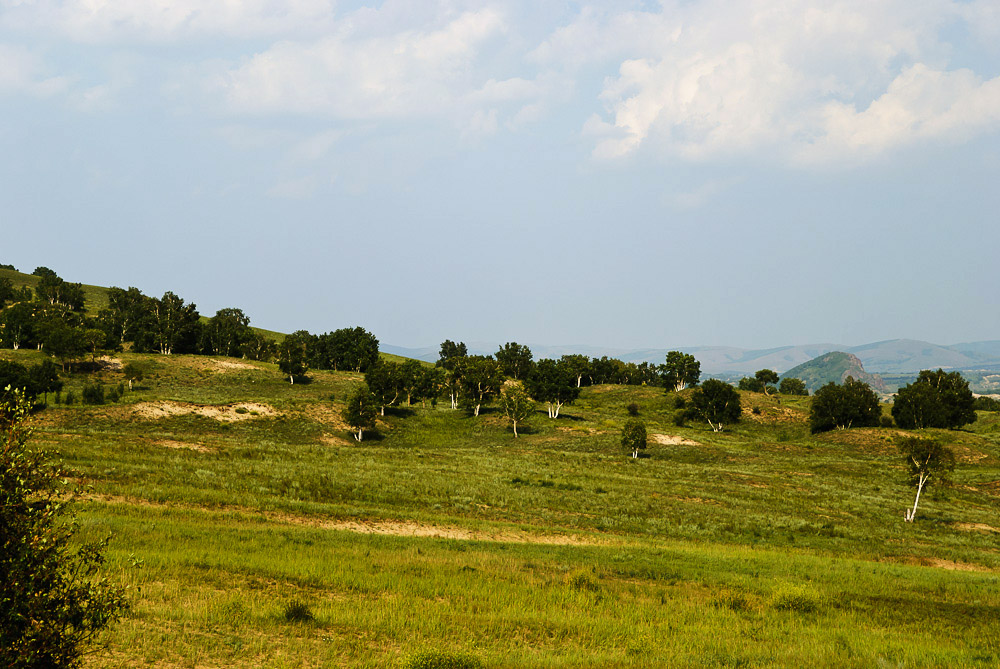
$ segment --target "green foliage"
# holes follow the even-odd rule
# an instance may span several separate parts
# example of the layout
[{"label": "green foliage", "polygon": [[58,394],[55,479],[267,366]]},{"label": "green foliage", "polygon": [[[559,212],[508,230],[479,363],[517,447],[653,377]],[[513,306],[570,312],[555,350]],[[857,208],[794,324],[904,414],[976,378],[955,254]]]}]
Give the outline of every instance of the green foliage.
[{"label": "green foliage", "polygon": [[363,440],[363,431],[374,429],[375,425],[377,409],[377,401],[367,385],[362,385],[356,389],[347,401],[342,411],[342,418],[348,425],[358,431],[354,438],[359,442]]},{"label": "green foliage", "polygon": [[908,472],[910,484],[916,487],[922,483],[925,488],[932,479],[942,483],[947,481],[950,474],[954,469],[956,463],[953,450],[939,440],[916,437],[907,437],[899,440],[899,450],[903,454],[904,462]]},{"label": "green foliage", "polygon": [[882,414],[879,398],[867,383],[848,377],[843,385],[829,383],[815,392],[810,413],[810,429],[814,433],[835,429],[844,429],[852,427],[873,427],[879,424]]},{"label": "green foliage", "polygon": [[804,382],[801,379],[793,377],[786,377],[781,379],[779,387],[779,393],[787,395],[807,396],[809,393]]},{"label": "green foliage", "polygon": [[737,423],[740,419],[741,413],[741,406],[739,394],[731,385],[717,379],[709,379],[692,393],[690,414],[694,417],[707,421],[715,432],[723,431],[725,424]]},{"label": "green foliage", "polygon": [[624,448],[631,452],[633,458],[637,458],[639,450],[644,450],[647,445],[647,433],[645,424],[641,419],[631,418],[625,421],[621,433],[621,443]]},{"label": "green foliage", "polygon": [[663,383],[668,392],[682,390],[686,387],[697,384],[700,377],[700,364],[693,355],[688,354],[678,351],[669,351],[666,356],[665,364],[661,366],[661,371]]},{"label": "green foliage", "polygon": [[99,381],[91,383],[86,383],[82,388],[81,395],[83,404],[96,405],[102,405],[105,401],[105,392],[103,384]]},{"label": "green foliage", "polygon": [[626,407],[627,412],[629,415],[634,417],[639,415],[640,411],[640,408],[638,404],[634,402],[630,402]]},{"label": "green foliage", "polygon": [[755,392],[764,392],[764,386],[759,380],[753,377],[742,377],[738,383],[737,387],[740,391]]},{"label": "green foliage", "polygon": [[897,394],[892,409],[892,415],[898,425],[905,429],[918,429],[931,427],[955,429],[976,420],[975,402],[967,381],[957,372],[947,373],[939,369],[936,371],[922,370],[916,381],[900,389]]},{"label": "green foliage", "polygon": [[517,430],[518,423],[525,423],[534,412],[536,406],[520,383],[509,383],[502,388],[500,395],[500,406],[513,428],[514,437],[518,437]]},{"label": "green foliage", "polygon": [[308,356],[309,335],[305,332],[296,332],[284,338],[282,342],[278,344],[278,368],[289,377],[289,383],[294,384],[295,377],[304,375],[308,368],[307,362]]},{"label": "green foliage", "polygon": [[517,380],[524,380],[532,368],[533,356],[529,347],[512,342],[508,342],[499,348],[495,356],[503,374]]},{"label": "green foliage", "polygon": [[771,606],[775,609],[781,611],[788,611],[800,613],[812,613],[818,610],[820,606],[819,600],[814,593],[800,586],[782,586],[773,595],[771,601]]},{"label": "green foliage", "polygon": [[754,378],[760,386],[763,393],[768,394],[773,388],[773,384],[777,384],[779,380],[779,376],[778,373],[770,369],[764,369],[756,371]]},{"label": "green foliage", "polygon": [[106,542],[88,543],[75,548],[72,540],[75,527],[62,521],[68,508],[63,492],[66,473],[40,453],[28,449],[27,401],[17,395],[0,405],[0,576],[0,666],[18,669],[80,666],[81,657],[96,634],[121,617],[129,607],[124,590],[100,576]]},{"label": "green foliage", "polygon": [[503,383],[503,376],[497,363],[491,356],[470,356],[464,359],[460,359],[453,372],[459,381],[464,404],[475,416],[479,415],[481,407],[491,402],[493,398],[499,391]]},{"label": "green foliage", "polygon": [[139,383],[144,379],[147,373],[145,366],[135,362],[128,362],[123,367],[122,371],[125,378],[128,383],[129,390],[133,389],[133,383]]},{"label": "green foliage", "polygon": [[577,385],[577,378],[573,369],[570,364],[549,359],[542,359],[536,364],[529,374],[525,382],[526,389],[535,400],[546,403],[549,417],[557,418],[563,405],[570,404],[579,397],[580,389]]},{"label": "green foliage", "polygon": [[974,399],[973,408],[979,411],[985,411],[996,412],[1000,411],[1000,399],[986,396],[979,396]]}]

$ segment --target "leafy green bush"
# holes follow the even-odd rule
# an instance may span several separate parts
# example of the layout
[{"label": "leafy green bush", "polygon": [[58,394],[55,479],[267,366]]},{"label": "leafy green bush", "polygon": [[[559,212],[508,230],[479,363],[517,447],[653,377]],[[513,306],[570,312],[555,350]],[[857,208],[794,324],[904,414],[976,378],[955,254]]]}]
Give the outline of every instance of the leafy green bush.
[{"label": "leafy green bush", "polygon": [[633,402],[628,404],[626,408],[629,415],[634,417],[639,415],[640,408],[638,404]]},{"label": "leafy green bush", "polygon": [[243,407],[238,407],[235,409],[235,413],[240,414],[246,414],[250,411],[247,408]]},{"label": "leafy green bush", "polygon": [[32,669],[43,667],[76,667],[89,642],[105,628],[120,618],[130,607],[123,588],[115,585],[100,575],[107,541],[81,544],[73,538],[75,526],[62,521],[67,509],[62,483],[69,474],[42,454],[27,447],[29,432],[26,421],[30,404],[18,393],[8,402],[0,404],[0,573],[0,666],[13,669]]},{"label": "leafy green bush", "polygon": [[467,653],[431,650],[419,652],[407,658],[403,665],[404,669],[478,669],[484,665],[480,659]]},{"label": "leafy green bush", "polygon": [[102,405],[105,401],[105,393],[103,385],[99,382],[91,384],[89,383],[85,384],[82,390],[82,399],[83,403],[93,405]]}]

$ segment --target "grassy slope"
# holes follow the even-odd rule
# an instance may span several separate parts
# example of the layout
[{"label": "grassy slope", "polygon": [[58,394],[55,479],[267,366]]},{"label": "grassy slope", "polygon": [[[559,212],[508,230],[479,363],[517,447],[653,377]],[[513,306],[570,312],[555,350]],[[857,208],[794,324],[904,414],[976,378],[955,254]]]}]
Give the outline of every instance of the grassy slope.
[{"label": "grassy slope", "polygon": [[[94,493],[79,511],[86,534],[115,532],[110,568],[138,589],[136,614],[107,635],[112,652],[91,659],[93,666],[317,666],[391,666],[421,647],[472,650],[492,666],[636,666],[700,664],[724,666],[875,666],[994,666],[1000,659],[996,510],[1000,487],[1000,420],[986,413],[972,430],[941,434],[956,441],[961,463],[952,488],[930,492],[914,525],[901,522],[902,510],[911,500],[889,429],[857,430],[810,436],[803,420],[809,399],[744,394],[744,405],[762,410],[726,433],[672,425],[672,400],[655,388],[594,387],[553,422],[540,411],[527,434],[515,441],[495,411],[476,419],[442,408],[398,409],[380,421],[381,438],[356,444],[338,419],[340,401],[362,378],[354,373],[315,373],[311,384],[289,386],[273,365],[189,356],[122,356],[125,361],[141,357],[156,368],[126,405],[54,407],[38,416],[35,444],[60,452]],[[230,423],[186,414],[150,421],[137,415],[135,402],[266,403],[279,414]],[[649,431],[697,440],[698,446],[650,445],[647,459],[626,458],[616,442],[626,403],[640,403]],[[397,531],[440,528],[443,537],[368,535],[334,529],[344,518],[368,523],[387,518]],[[309,602],[318,618],[311,624],[284,623],[281,608],[294,597]],[[447,538],[468,531],[473,540]]]}]

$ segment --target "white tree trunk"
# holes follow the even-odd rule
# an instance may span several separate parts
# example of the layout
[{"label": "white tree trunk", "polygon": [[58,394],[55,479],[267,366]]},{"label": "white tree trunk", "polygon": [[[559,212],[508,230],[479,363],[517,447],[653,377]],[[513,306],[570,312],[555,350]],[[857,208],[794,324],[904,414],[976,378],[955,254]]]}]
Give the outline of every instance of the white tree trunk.
[{"label": "white tree trunk", "polygon": [[518,437],[517,430],[517,421],[513,419],[513,427],[514,437],[516,438]]},{"label": "white tree trunk", "polygon": [[916,497],[912,509],[906,511],[905,520],[907,522],[914,522],[915,517],[921,493],[929,474],[921,473],[918,480],[918,487]]},{"label": "white tree trunk", "polygon": [[562,403],[557,401],[555,405],[554,413],[553,418],[558,418],[559,412],[563,404]]},{"label": "white tree trunk", "polygon": [[474,412],[474,416],[478,417],[479,415],[481,404],[477,404],[475,407]]},{"label": "white tree trunk", "polygon": [[360,442],[362,441],[363,435],[363,430],[359,428],[357,435],[355,435],[356,440]]},{"label": "white tree trunk", "polygon": [[291,374],[289,375],[290,379],[290,384],[294,385],[294,376]]}]

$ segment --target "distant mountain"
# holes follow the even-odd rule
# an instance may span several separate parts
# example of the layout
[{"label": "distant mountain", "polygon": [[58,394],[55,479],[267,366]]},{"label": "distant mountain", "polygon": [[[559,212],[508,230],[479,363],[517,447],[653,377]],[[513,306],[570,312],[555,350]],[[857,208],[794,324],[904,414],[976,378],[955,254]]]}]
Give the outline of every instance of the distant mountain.
[{"label": "distant mountain", "polygon": [[[701,364],[703,374],[740,377],[767,368],[781,373],[830,352],[837,351],[854,354],[869,373],[896,374],[916,373],[923,369],[973,369],[977,370],[1000,369],[1000,341],[975,342],[945,346],[909,339],[894,339],[852,347],[828,343],[811,344],[764,349],[749,349],[719,346],[679,346],[668,348],[624,349],[579,345],[548,345],[528,344],[536,359],[557,358],[567,354],[579,354],[595,357],[609,356],[628,362],[662,364],[669,350],[681,350],[695,356]],[[439,347],[410,348],[382,345],[382,351],[433,362],[437,360]],[[467,343],[470,354],[494,354],[500,344],[484,342]]]},{"label": "distant mountain", "polygon": [[782,377],[800,378],[809,390],[813,392],[830,382],[842,383],[849,377],[863,381],[879,392],[886,393],[887,389],[885,384],[879,375],[866,372],[862,361],[856,356],[852,354],[838,351],[834,351],[823,355],[793,368],[784,373]]}]

